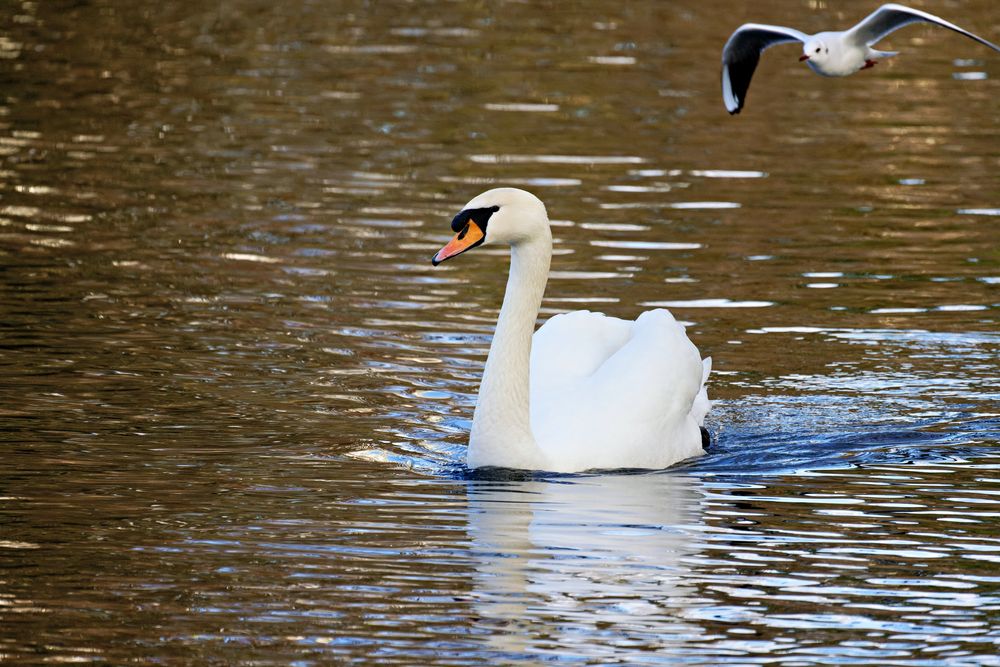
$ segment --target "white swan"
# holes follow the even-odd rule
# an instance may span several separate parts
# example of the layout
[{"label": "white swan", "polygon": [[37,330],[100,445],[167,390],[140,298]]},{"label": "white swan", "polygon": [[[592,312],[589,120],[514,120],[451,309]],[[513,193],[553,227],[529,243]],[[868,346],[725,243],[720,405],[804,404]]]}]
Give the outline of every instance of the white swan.
[{"label": "white swan", "polygon": [[627,468],[661,468],[703,453],[702,422],[711,405],[704,387],[710,368],[710,359],[701,360],[699,352],[670,313],[662,308],[646,312],[633,322],[585,311],[556,315],[533,333],[547,279],[552,251],[551,231],[545,206],[536,196],[512,187],[486,191],[469,202],[450,224],[457,235],[432,258],[435,265],[481,244],[510,244],[511,263],[505,296],[483,374],[466,456],[469,468],[496,467],[559,472]]}]

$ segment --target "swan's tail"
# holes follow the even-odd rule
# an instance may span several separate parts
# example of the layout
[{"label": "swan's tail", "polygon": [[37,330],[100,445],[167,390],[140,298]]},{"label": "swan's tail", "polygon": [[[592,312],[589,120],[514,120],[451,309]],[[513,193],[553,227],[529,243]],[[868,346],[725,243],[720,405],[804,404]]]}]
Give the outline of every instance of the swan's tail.
[{"label": "swan's tail", "polygon": [[703,370],[703,374],[701,387],[692,405],[691,411],[691,415],[699,426],[702,426],[706,415],[712,407],[712,401],[708,398],[706,386],[705,386],[711,370],[712,363],[711,356],[702,360]]}]

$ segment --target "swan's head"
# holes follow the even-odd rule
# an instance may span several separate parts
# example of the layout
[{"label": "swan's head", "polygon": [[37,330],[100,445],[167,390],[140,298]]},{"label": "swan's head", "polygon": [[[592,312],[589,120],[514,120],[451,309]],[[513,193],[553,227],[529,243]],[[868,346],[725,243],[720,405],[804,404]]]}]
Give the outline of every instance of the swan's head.
[{"label": "swan's head", "polygon": [[480,245],[495,244],[514,245],[537,238],[550,236],[549,223],[544,204],[531,193],[515,188],[497,188],[485,192],[472,199],[454,218],[451,223],[452,230],[456,233],[452,240],[435,255],[432,262],[435,266],[443,261]]},{"label": "swan's head", "polygon": [[829,46],[821,39],[814,37],[805,42],[803,46],[803,53],[798,60],[803,61],[808,61],[810,65],[817,66],[822,66],[829,57]]}]

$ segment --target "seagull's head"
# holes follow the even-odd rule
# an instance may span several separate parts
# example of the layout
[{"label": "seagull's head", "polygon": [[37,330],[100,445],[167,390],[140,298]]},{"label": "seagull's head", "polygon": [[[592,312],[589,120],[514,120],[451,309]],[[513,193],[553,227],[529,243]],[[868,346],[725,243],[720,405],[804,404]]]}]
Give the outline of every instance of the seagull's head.
[{"label": "seagull's head", "polygon": [[822,40],[817,38],[813,38],[805,42],[803,49],[803,53],[798,60],[803,61],[808,61],[813,65],[820,65],[826,60],[829,54],[829,46]]}]

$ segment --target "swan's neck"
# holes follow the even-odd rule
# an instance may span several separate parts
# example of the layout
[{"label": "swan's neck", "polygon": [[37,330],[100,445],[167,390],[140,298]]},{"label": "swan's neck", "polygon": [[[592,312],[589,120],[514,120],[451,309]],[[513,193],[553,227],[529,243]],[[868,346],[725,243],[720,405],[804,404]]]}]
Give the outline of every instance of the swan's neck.
[{"label": "swan's neck", "polygon": [[546,469],[544,458],[533,437],[530,422],[530,394],[529,373],[532,336],[548,275],[551,257],[551,237],[547,235],[512,246],[510,271],[503,302],[484,371],[472,425],[467,463],[471,467],[495,466],[529,469]]}]

